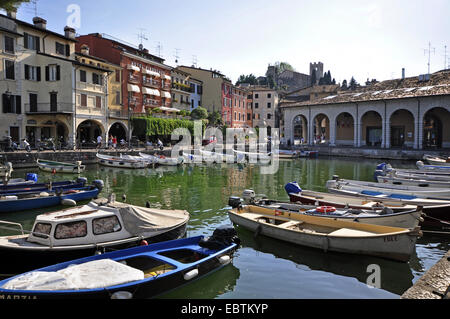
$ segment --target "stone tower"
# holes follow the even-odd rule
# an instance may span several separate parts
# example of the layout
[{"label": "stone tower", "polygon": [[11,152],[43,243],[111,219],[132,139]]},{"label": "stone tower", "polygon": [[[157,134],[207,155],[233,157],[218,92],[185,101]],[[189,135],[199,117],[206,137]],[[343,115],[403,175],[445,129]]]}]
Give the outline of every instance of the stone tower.
[{"label": "stone tower", "polygon": [[310,63],[310,75],[312,78],[314,72],[315,73],[316,83],[314,84],[318,84],[319,80],[323,77],[324,73],[324,66],[322,62],[313,62],[315,63]]}]

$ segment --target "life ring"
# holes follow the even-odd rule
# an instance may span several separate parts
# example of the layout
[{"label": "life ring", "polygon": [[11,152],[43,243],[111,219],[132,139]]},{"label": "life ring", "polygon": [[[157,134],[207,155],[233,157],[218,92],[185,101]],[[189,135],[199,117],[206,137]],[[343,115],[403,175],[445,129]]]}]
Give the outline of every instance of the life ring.
[{"label": "life ring", "polygon": [[320,213],[331,213],[336,211],[336,208],[331,206],[319,206],[321,207],[317,207],[316,211]]}]

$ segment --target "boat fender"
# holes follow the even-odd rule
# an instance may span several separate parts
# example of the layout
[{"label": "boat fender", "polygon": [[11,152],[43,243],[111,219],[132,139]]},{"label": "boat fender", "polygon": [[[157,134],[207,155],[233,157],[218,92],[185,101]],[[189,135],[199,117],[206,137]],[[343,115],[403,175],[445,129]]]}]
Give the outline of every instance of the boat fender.
[{"label": "boat fender", "polygon": [[18,196],[17,196],[11,195],[13,196],[6,196],[4,197],[6,201],[7,200],[18,200]]},{"label": "boat fender", "polygon": [[262,229],[262,226],[260,225],[259,224],[255,230],[254,237],[254,238],[258,237],[261,233]]},{"label": "boat fender", "polygon": [[321,207],[317,207],[316,211],[320,213],[331,213],[336,211],[336,208],[331,206],[319,206]]},{"label": "boat fender", "polygon": [[42,192],[38,195],[41,197],[49,197],[50,196],[49,193],[45,192]]},{"label": "boat fender", "polygon": [[38,180],[38,175],[35,173],[27,173],[26,176],[26,181],[32,181],[37,182]]},{"label": "boat fender", "polygon": [[229,264],[231,260],[230,256],[226,255],[224,255],[219,258],[219,262],[223,265]]},{"label": "boat fender", "polygon": [[140,243],[140,246],[148,246],[148,242],[146,240],[142,240]]},{"label": "boat fender", "polygon": [[198,269],[193,269],[188,272],[183,275],[185,276],[183,276],[186,281],[188,281],[196,277],[199,273]]},{"label": "boat fender", "polygon": [[75,200],[69,199],[63,199],[61,202],[62,205],[67,206],[76,206],[77,204]]},{"label": "boat fender", "polygon": [[114,292],[111,296],[111,299],[131,299],[133,298],[133,294],[131,292],[125,291],[116,291],[118,292]]}]

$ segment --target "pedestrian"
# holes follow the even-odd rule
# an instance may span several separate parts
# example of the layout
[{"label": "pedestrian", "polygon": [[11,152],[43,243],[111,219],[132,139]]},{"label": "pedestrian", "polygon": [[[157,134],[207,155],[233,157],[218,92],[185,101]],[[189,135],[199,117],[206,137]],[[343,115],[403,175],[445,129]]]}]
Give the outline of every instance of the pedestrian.
[{"label": "pedestrian", "polygon": [[100,148],[102,143],[102,138],[100,134],[97,138],[97,148]]},{"label": "pedestrian", "polygon": [[112,139],[113,146],[114,150],[117,146],[117,139],[114,135]]}]

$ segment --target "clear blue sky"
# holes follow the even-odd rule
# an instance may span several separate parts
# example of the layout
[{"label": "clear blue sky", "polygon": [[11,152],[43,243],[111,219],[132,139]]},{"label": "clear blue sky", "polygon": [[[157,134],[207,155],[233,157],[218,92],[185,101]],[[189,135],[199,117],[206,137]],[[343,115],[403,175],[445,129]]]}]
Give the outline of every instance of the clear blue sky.
[{"label": "clear blue sky", "polygon": [[[196,55],[198,67],[218,69],[234,82],[240,74],[264,75],[269,63],[280,61],[289,62],[298,72],[309,73],[309,63],[320,61],[338,82],[354,76],[358,82],[364,83],[367,78],[381,80],[400,78],[403,66],[408,77],[427,72],[428,55],[423,54],[430,41],[435,51],[431,56],[431,72],[444,69],[444,46],[447,45],[447,65],[450,65],[450,0],[396,0],[392,1],[338,0],[229,0],[225,1],[205,0],[178,1],[172,0],[130,0],[126,1],[96,0],[37,0],[37,14],[47,19],[49,29],[62,33],[68,17],[67,7],[71,4],[77,4],[81,10],[81,24],[76,33],[83,34],[96,32],[105,33],[135,44],[139,44],[138,35],[142,27],[148,39],[142,42],[155,55],[158,42],[162,45],[161,54],[168,65],[176,66],[174,54],[178,48],[179,64],[191,66]],[[18,18],[30,22],[35,14],[33,4],[23,4],[18,10]]]}]

